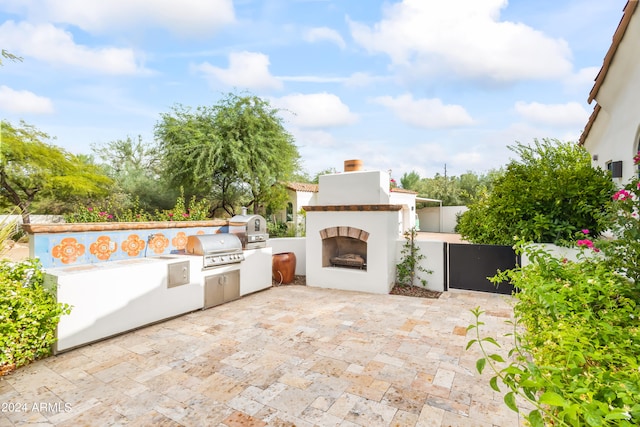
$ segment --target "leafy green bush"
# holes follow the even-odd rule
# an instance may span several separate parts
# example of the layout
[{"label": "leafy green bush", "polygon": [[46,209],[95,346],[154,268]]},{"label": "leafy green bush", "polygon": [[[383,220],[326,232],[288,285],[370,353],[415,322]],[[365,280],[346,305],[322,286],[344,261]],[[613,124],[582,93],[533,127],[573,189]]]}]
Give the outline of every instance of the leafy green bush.
[{"label": "leafy green bush", "polygon": [[43,287],[43,275],[39,261],[31,260],[20,262],[12,262],[5,260],[0,262],[0,376],[18,367],[50,354],[52,344],[55,342],[55,330],[61,316],[70,312],[70,307],[65,304],[57,303],[54,296]]},{"label": "leafy green bush", "polygon": [[640,316],[638,309],[640,293],[628,278],[611,270],[601,256],[584,256],[585,251],[592,251],[591,240],[583,239],[581,244],[584,253],[578,262],[557,259],[539,249],[528,248],[527,253],[533,261],[530,265],[500,273],[493,279],[495,283],[508,280],[518,288],[514,313],[517,324],[514,330],[514,345],[510,352],[513,360],[507,364],[499,354],[488,354],[487,345],[498,345],[494,338],[479,336],[481,310],[475,309],[476,323],[468,328],[476,331],[476,338],[470,341],[467,348],[479,343],[485,356],[476,363],[479,372],[488,366],[495,372],[490,382],[494,390],[499,391],[498,378],[508,388],[504,402],[516,412],[515,395],[520,395],[536,407],[526,417],[532,426],[555,425],[582,426],[640,426]]},{"label": "leafy green bush", "polygon": [[271,238],[286,237],[295,237],[295,229],[291,229],[285,222],[274,221],[269,219],[267,221],[267,232]]},{"label": "leafy green bush", "polygon": [[615,187],[608,172],[591,166],[590,156],[584,148],[574,143],[545,139],[541,141],[535,140],[533,146],[518,145],[508,147],[519,156],[519,160],[512,160],[507,166],[505,173],[495,179],[492,190],[478,201],[469,205],[469,209],[459,217],[456,229],[465,239],[475,243],[511,245],[513,236],[518,236],[527,241],[543,243],[558,243],[568,240],[580,229],[589,229],[595,237],[607,228],[603,216]]}]

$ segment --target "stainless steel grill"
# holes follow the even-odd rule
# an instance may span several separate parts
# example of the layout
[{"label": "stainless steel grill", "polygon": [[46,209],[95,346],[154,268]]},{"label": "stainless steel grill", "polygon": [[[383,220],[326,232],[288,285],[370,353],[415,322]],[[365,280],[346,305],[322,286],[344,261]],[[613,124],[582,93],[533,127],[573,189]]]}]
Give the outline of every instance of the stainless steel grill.
[{"label": "stainless steel grill", "polygon": [[187,237],[186,253],[190,254],[203,256],[203,268],[212,268],[223,265],[239,263],[245,259],[242,250],[242,243],[236,234],[226,233],[202,235],[193,235]]},{"label": "stainless steel grill", "polygon": [[229,232],[238,236],[242,244],[242,248],[247,249],[265,248],[269,236],[266,230],[266,222],[265,218],[259,215],[246,215],[246,208],[243,208],[242,215],[236,215],[229,220]]}]

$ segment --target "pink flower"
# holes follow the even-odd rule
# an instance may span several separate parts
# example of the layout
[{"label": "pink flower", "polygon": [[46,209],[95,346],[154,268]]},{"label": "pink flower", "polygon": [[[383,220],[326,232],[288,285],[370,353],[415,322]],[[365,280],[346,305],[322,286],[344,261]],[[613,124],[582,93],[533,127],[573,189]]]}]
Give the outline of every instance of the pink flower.
[{"label": "pink flower", "polygon": [[111,214],[110,214],[106,217],[109,219],[113,219],[113,215]]},{"label": "pink flower", "polygon": [[588,239],[583,239],[585,240],[578,240],[576,243],[578,247],[584,247],[593,248],[593,246],[594,246],[592,241]]},{"label": "pink flower", "polygon": [[94,211],[93,210],[93,208],[91,207],[87,207],[87,210],[90,212]]},{"label": "pink flower", "polygon": [[107,214],[106,212],[102,211],[100,213],[99,211],[99,216],[106,216]]},{"label": "pink flower", "polygon": [[624,189],[621,189],[613,195],[613,200],[616,200],[623,201],[631,198],[631,193],[628,191]]},{"label": "pink flower", "polygon": [[184,213],[181,215],[185,218],[189,217],[189,214],[188,213]]},{"label": "pink flower", "polygon": [[170,217],[173,217],[175,215],[172,213],[168,213],[169,218]]},{"label": "pink flower", "polygon": [[633,157],[634,163],[635,165],[640,164],[640,151]]},{"label": "pink flower", "polygon": [[586,235],[590,234],[589,233],[589,230],[587,229],[582,229],[581,232]]}]

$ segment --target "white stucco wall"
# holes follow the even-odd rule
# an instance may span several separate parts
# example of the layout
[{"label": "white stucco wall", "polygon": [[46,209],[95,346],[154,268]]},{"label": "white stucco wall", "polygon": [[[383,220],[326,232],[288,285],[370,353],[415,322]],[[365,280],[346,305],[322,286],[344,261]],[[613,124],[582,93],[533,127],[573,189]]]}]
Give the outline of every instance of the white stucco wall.
[{"label": "white stucco wall", "polygon": [[325,175],[319,176],[319,191],[317,197],[317,205],[346,205],[369,204],[389,204],[390,199],[389,176],[388,172],[378,171],[356,171]]},{"label": "white stucco wall", "polygon": [[457,222],[457,215],[469,210],[466,206],[443,206],[441,211],[441,207],[428,207],[422,208],[417,211],[420,222],[420,231],[433,232],[454,233]]},{"label": "white stucco wall", "polygon": [[620,186],[625,184],[637,173],[637,169],[633,164],[633,157],[638,151],[638,142],[640,138],[640,117],[637,112],[640,107],[640,50],[640,11],[636,10],[632,19],[614,57],[605,79],[596,96],[596,100],[601,109],[585,141],[584,146],[590,154],[597,156],[597,160],[592,161],[593,165],[606,169],[607,162],[623,161],[622,171],[623,177],[613,180]]}]

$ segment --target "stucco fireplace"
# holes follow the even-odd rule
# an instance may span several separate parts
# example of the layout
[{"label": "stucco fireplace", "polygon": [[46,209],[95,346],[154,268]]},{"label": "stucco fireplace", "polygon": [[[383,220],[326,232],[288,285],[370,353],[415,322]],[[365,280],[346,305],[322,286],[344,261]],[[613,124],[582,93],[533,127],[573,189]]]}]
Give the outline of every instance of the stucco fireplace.
[{"label": "stucco fireplace", "polygon": [[341,173],[319,176],[318,205],[304,207],[306,214],[306,276],[307,286],[311,286],[385,294],[389,292],[395,283],[395,251],[401,217],[402,205],[389,204],[389,176],[387,172],[358,170]]}]

